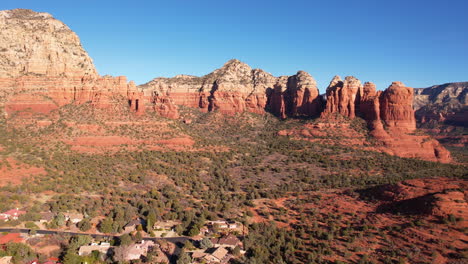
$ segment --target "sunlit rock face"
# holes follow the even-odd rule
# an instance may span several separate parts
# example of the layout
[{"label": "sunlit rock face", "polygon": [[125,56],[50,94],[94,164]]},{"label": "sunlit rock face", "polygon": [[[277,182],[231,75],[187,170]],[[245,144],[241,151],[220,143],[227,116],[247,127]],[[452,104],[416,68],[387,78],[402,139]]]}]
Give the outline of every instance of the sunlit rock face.
[{"label": "sunlit rock face", "polygon": [[359,95],[362,90],[362,86],[360,81],[356,78],[352,76],[347,76],[343,82],[339,76],[335,76],[330,83],[326,91],[327,104],[322,116],[329,116],[335,114],[339,114],[347,117],[352,118],[356,117],[356,108],[359,103],[360,98]]},{"label": "sunlit rock face", "polygon": [[[6,115],[25,110],[30,110],[34,112],[47,113],[64,105],[72,103],[78,104],[89,103],[96,107],[103,108],[111,108],[116,104],[128,104],[130,108],[139,113],[144,113],[143,97],[133,82],[128,83],[125,76],[117,77],[99,76],[91,59],[83,48],[78,37],[68,26],[46,13],[39,13],[24,9],[0,11],[0,84],[0,106]],[[140,99],[143,104],[136,104]]]},{"label": "sunlit rock face", "polygon": [[13,10],[0,11],[0,29],[2,33],[0,35],[0,77],[4,78],[9,77],[17,77],[26,75],[31,76],[63,76],[67,77],[78,76],[97,76],[97,72],[91,59],[83,48],[78,37],[70,28],[60,21],[55,19],[49,13],[38,13],[30,10],[22,9],[17,9]]},{"label": "sunlit rock face", "polygon": [[461,126],[468,126],[468,82],[458,82],[454,83],[448,83],[440,85],[436,85],[426,88],[419,88],[415,89],[414,98],[414,106],[416,116],[418,123],[425,124],[431,123],[434,124],[443,124]]},{"label": "sunlit rock face", "polygon": [[150,97],[167,96],[177,105],[181,105],[199,108],[203,111],[216,111],[230,115],[246,111],[261,114],[269,111],[284,118],[288,116],[314,116],[319,114],[322,105],[318,99],[319,95],[315,80],[306,72],[300,71],[296,75],[290,76],[275,77],[261,69],[254,69],[239,60],[230,60],[222,67],[202,77],[179,75],[172,78],[157,78],[141,86],[146,96]]},{"label": "sunlit rock face", "polygon": [[[202,77],[179,75],[172,78],[158,78],[138,87],[123,76],[118,77],[102,76],[98,75],[91,59],[83,48],[77,35],[63,23],[53,18],[50,14],[21,9],[0,11],[0,108],[5,116],[26,111],[47,114],[67,104],[90,104],[94,107],[108,110],[109,114],[113,114],[115,109],[124,106],[138,114],[144,114],[146,110],[152,110],[167,118],[177,119],[180,115],[178,109],[181,105],[196,108],[206,112],[214,111],[229,115],[245,112],[261,114],[269,112],[281,118],[302,117],[308,118],[319,117],[332,121],[338,116],[350,119],[361,117],[367,121],[372,136],[380,141],[384,150],[392,154],[408,157],[415,157],[446,162],[450,160],[450,154],[436,141],[423,136],[412,135],[416,127],[416,122],[413,107],[414,90],[398,82],[394,82],[385,91],[378,91],[373,83],[362,84],[357,78],[349,76],[342,80],[339,76],[335,76],[326,90],[326,101],[322,100],[315,79],[305,71],[298,71],[296,75],[276,77],[260,69],[253,69],[248,65],[238,60],[230,60],[220,68]],[[466,105],[466,93],[458,92],[457,98],[465,96]],[[456,88],[449,91],[460,91]]]}]

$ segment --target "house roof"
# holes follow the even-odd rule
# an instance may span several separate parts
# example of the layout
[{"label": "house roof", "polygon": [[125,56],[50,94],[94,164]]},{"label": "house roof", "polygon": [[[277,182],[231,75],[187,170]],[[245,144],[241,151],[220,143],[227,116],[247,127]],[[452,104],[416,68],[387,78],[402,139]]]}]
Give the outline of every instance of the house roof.
[{"label": "house roof", "polygon": [[23,241],[23,237],[22,239],[19,233],[9,233],[5,235],[0,237],[0,245],[5,244],[10,242],[19,243]]},{"label": "house roof", "polygon": [[192,253],[192,257],[193,259],[202,258],[207,255],[207,253],[199,251],[196,251]]},{"label": "house roof", "polygon": [[54,220],[53,219],[55,216],[55,214],[51,212],[45,212],[41,213],[41,219],[48,221]]},{"label": "house roof", "polygon": [[10,210],[9,210],[5,212],[1,213],[2,215],[7,216],[18,216],[26,213],[26,211],[24,211],[17,209],[12,209]]},{"label": "house roof", "polygon": [[240,242],[240,240],[235,236],[231,234],[227,235],[229,236],[222,237],[218,239],[213,239],[211,240],[213,244],[226,245],[235,246],[239,244]]},{"label": "house roof", "polygon": [[136,259],[140,257],[141,255],[145,255],[151,247],[152,247],[156,244],[154,242],[149,240],[146,240],[141,243],[137,243],[130,246],[129,247],[127,251],[127,256],[126,258],[130,260],[131,259]]},{"label": "house roof", "polygon": [[80,213],[64,213],[64,217],[65,216],[71,219],[83,219],[83,215]]},{"label": "house roof", "polygon": [[211,255],[218,259],[218,260],[222,260],[228,253],[228,252],[225,248],[221,247],[220,247],[216,249],[215,249]]},{"label": "house roof", "polygon": [[140,219],[135,219],[131,221],[127,224],[126,223],[125,227],[130,227],[139,225],[143,225],[144,224],[143,220],[139,218]]}]

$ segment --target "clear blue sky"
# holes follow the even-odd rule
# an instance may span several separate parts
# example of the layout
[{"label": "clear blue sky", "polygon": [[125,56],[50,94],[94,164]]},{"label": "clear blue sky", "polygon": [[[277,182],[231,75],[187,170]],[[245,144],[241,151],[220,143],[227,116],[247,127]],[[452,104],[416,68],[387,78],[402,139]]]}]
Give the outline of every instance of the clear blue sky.
[{"label": "clear blue sky", "polygon": [[255,68],[261,68],[275,75],[292,75],[298,70],[305,70],[315,77],[322,93],[334,75],[353,75],[364,81],[374,81],[380,89],[386,88],[392,81],[399,80],[412,87],[425,87],[435,84],[458,81],[468,81],[468,1],[464,0],[403,0],[382,1],[378,0],[276,1],[251,0],[209,1],[200,0],[132,1],[83,0],[77,1],[53,0],[1,0],[0,9],[26,8],[49,13],[64,22],[80,36],[83,45],[93,59],[100,74],[124,75],[140,84],[159,76],[172,76],[178,74],[204,75],[221,66],[229,59],[237,58]]}]

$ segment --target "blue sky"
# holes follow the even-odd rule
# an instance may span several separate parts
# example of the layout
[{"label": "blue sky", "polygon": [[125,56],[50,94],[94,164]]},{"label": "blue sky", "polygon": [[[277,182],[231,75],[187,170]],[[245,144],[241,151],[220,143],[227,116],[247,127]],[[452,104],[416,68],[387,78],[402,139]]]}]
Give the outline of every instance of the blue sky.
[{"label": "blue sky", "polygon": [[61,20],[79,35],[83,45],[93,59],[100,74],[124,75],[140,84],[159,76],[171,76],[182,74],[204,75],[221,66],[229,59],[237,58],[255,68],[261,68],[277,76],[294,74],[299,70],[306,70],[316,79],[322,93],[334,75],[353,75],[364,81],[374,81],[379,89],[384,89],[393,81],[402,81],[411,87],[425,87],[435,84],[458,81],[468,81],[468,0],[448,0],[444,1],[396,0],[388,1],[370,0],[286,1],[264,0],[210,1],[199,0],[145,1],[138,0],[128,1],[87,0],[75,1],[53,0],[1,0],[0,9],[26,8],[49,13]]}]

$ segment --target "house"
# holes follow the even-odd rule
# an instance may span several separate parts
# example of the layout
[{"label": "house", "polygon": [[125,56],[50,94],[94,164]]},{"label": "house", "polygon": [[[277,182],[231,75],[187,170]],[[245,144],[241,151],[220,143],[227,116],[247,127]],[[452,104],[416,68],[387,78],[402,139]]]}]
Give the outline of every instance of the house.
[{"label": "house", "polygon": [[221,229],[225,229],[228,228],[228,225],[226,221],[224,220],[218,220],[216,221],[208,221],[208,225],[212,227],[216,227]]},{"label": "house", "polygon": [[208,221],[207,223],[208,227],[212,228],[213,229],[215,228],[220,229],[231,230],[229,231],[236,230],[241,231],[241,224],[235,221],[218,220],[216,221]]},{"label": "house", "polygon": [[0,237],[0,245],[3,245],[11,242],[12,243],[20,243],[24,240],[23,239],[20,234],[21,233],[8,233],[8,234],[1,236]]},{"label": "house", "polygon": [[153,229],[159,231],[174,231],[175,227],[182,223],[179,221],[157,221],[159,222],[155,222],[153,226]]},{"label": "house", "polygon": [[225,260],[227,255],[228,255],[228,250],[222,247],[220,247],[216,248],[210,249],[205,252],[207,253],[204,257],[205,260],[209,262],[207,263],[227,263],[223,260]]},{"label": "house", "polygon": [[235,236],[231,234],[230,235],[219,238],[215,238],[211,239],[212,244],[217,247],[223,247],[236,248],[234,247],[239,246],[242,244],[240,240]]},{"label": "house", "polygon": [[38,221],[41,223],[45,223],[49,222],[53,220],[55,216],[55,214],[49,211],[50,212],[45,212],[41,213],[41,219]]},{"label": "house", "polygon": [[140,259],[142,255],[143,256],[146,256],[148,252],[152,250],[155,246],[154,242],[150,240],[145,240],[140,243],[137,243],[130,246],[124,259],[129,261],[132,260]]},{"label": "house", "polygon": [[236,229],[240,227],[238,223],[234,221],[227,221],[228,227],[228,229]]},{"label": "house", "polygon": [[208,254],[202,251],[194,251],[193,253],[192,251],[191,257],[193,260],[197,260],[202,259]]},{"label": "house", "polygon": [[111,249],[110,243],[101,242],[99,245],[95,243],[85,246],[81,246],[79,249],[79,253],[78,251],[79,256],[85,256],[90,255],[93,251],[97,251],[105,255],[107,255],[109,251],[110,247]]},{"label": "house", "polygon": [[12,256],[3,256],[5,257],[0,257],[0,264],[9,264],[13,263],[12,260]]},{"label": "house", "polygon": [[124,227],[123,233],[130,233],[136,230],[138,225],[144,226],[145,223],[143,219],[139,218],[131,221],[126,225]]},{"label": "house", "polygon": [[74,224],[76,224],[82,221],[83,219],[83,215],[79,213],[64,213],[65,219],[67,221],[69,221],[73,223]]},{"label": "house", "polygon": [[51,257],[45,262],[41,264],[60,264],[59,261],[59,259],[54,257]]},{"label": "house", "polygon": [[26,214],[26,211],[22,211],[18,209],[20,208],[15,208],[17,209],[12,209],[0,214],[0,220],[6,221],[13,220],[17,220],[20,215]]},{"label": "house", "polygon": [[[56,261],[52,260],[48,260],[48,261],[41,263],[44,264],[61,264]],[[27,263],[28,264],[41,264],[38,260],[34,260]]]}]

